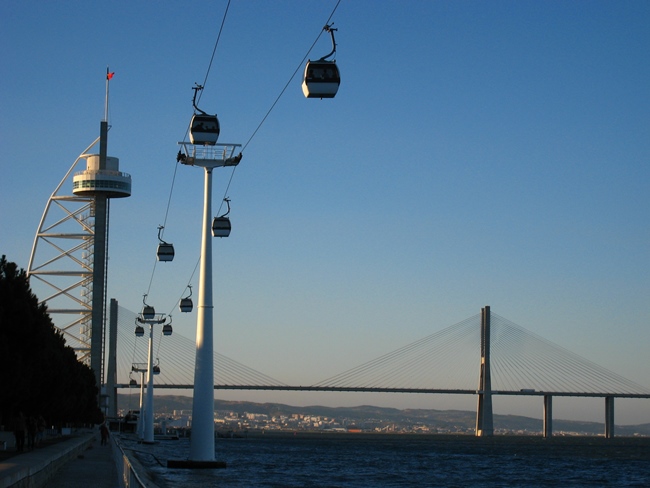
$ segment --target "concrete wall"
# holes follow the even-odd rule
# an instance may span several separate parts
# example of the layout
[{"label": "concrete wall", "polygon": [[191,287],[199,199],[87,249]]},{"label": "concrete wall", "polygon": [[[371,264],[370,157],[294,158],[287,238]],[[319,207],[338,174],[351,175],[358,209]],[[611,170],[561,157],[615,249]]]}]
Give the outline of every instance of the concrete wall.
[{"label": "concrete wall", "polygon": [[46,485],[47,480],[64,464],[70,460],[75,458],[85,451],[93,440],[93,433],[88,433],[73,437],[67,440],[29,452],[12,457],[0,464],[0,488],[38,488]]},{"label": "concrete wall", "polygon": [[113,460],[115,460],[118,476],[120,483],[120,488],[158,488],[156,484],[149,480],[146,475],[146,471],[134,457],[130,458],[126,455],[119,441],[119,436],[115,434],[112,437]]}]

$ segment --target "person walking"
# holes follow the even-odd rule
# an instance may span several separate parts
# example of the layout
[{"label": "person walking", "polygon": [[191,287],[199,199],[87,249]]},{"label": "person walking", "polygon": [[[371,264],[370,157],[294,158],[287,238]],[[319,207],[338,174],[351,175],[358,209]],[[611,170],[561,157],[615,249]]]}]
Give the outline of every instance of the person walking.
[{"label": "person walking", "polygon": [[36,445],[36,447],[39,447],[43,441],[46,425],[45,419],[44,419],[42,415],[39,415],[37,422]]},{"label": "person walking", "polygon": [[107,444],[109,435],[109,431],[107,427],[105,422],[100,426],[101,440],[101,444],[102,446]]},{"label": "person walking", "polygon": [[37,428],[37,420],[34,416],[30,416],[27,420],[27,434],[28,450],[32,450],[35,448]]},{"label": "person walking", "polygon": [[23,413],[20,411],[13,421],[13,429],[16,442],[16,448],[18,452],[23,452],[24,450],[25,439],[26,421]]}]

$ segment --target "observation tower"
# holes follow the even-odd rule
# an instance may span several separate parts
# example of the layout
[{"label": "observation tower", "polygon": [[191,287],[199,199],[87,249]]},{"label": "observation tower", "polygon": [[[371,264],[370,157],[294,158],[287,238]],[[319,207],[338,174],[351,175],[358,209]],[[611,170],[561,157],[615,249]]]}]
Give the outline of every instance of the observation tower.
[{"label": "observation tower", "polygon": [[[119,159],[107,156],[108,127],[108,87],[112,74],[107,71],[105,117],[100,123],[100,136],[84,150],[74,162],[48,200],[35,237],[28,267],[30,284],[40,298],[40,304],[46,304],[55,326],[62,332],[68,345],[74,349],[79,360],[91,366],[94,371],[98,388],[103,385],[104,367],[108,232],[110,199],[129,197],[131,193],[131,175],[119,171]],[[72,195],[61,193],[72,175]],[[72,174],[81,160],[86,161],[86,169]],[[98,153],[89,152],[99,144]]]}]

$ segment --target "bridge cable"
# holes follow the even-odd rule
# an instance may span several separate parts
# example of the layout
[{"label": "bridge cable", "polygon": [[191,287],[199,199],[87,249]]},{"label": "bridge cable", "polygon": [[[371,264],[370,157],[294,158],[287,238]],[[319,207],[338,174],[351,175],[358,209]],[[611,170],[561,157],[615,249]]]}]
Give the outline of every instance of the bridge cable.
[{"label": "bridge cable", "polygon": [[[160,384],[192,384],[193,361],[192,354],[195,346],[194,342],[181,334],[175,333],[169,339],[161,341],[162,346],[159,352],[164,356],[174,358],[174,368],[166,368],[164,363],[161,368]],[[222,354],[215,352],[215,378],[219,378],[224,384],[253,385],[265,385],[286,386],[286,384],[240,363]],[[144,341],[137,341],[130,328],[122,318],[128,316],[133,318],[137,315],[120,306],[119,313],[121,318],[118,330],[119,339],[130,345],[131,342],[144,344]],[[138,357],[133,362],[137,359],[141,362],[146,362],[147,347],[138,348]],[[117,355],[119,364],[125,363],[121,355]],[[130,365],[124,364],[124,369],[130,369]],[[118,368],[118,373],[125,370]],[[169,371],[177,372],[169,374]]]}]

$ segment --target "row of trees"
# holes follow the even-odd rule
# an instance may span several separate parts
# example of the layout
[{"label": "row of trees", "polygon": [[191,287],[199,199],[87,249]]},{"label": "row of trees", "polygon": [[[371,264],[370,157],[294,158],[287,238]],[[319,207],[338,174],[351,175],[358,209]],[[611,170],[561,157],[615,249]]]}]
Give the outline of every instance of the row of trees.
[{"label": "row of trees", "polygon": [[31,290],[26,272],[7,260],[4,254],[0,260],[0,424],[7,426],[11,418],[21,412],[28,416],[43,415],[48,424],[83,423],[99,423],[103,419],[98,404],[98,390],[94,374],[90,367],[79,362],[73,349],[67,345],[62,335],[54,326],[45,306],[38,304],[38,299]]}]

